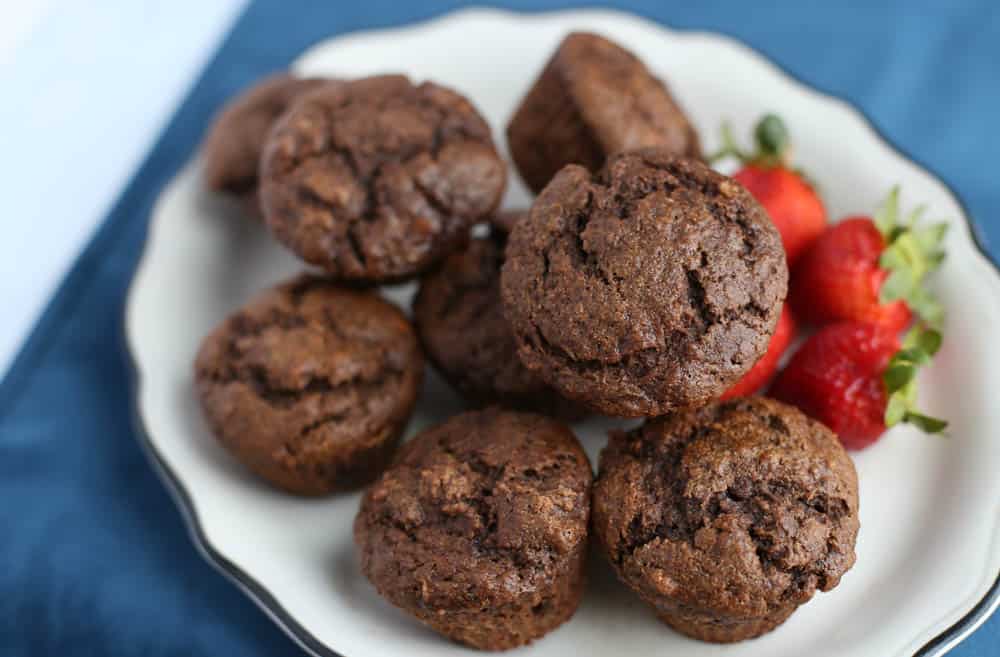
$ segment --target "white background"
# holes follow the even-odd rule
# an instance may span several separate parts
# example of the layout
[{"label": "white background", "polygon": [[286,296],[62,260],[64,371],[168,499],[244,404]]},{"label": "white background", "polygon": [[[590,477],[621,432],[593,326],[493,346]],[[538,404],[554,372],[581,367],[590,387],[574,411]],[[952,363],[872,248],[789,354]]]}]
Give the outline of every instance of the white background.
[{"label": "white background", "polygon": [[93,3],[70,0],[9,0],[0,4],[0,193],[3,199],[0,221],[0,369],[1,378],[52,293],[122,189],[244,5],[244,0],[177,0],[154,2],[147,0],[102,0]]}]

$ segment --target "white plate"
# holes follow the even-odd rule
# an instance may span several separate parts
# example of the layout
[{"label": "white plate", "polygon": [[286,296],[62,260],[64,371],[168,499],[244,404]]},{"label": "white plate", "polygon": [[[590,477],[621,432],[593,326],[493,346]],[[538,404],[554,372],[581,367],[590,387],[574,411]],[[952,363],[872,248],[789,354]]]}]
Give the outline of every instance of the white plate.
[{"label": "white plate", "polygon": [[[672,31],[625,14],[592,11],[526,15],[472,9],[405,29],[359,33],[321,43],[294,64],[299,73],[352,76],[395,71],[452,85],[472,98],[493,126],[499,145],[507,118],[560,39],[573,28],[599,31],[628,46],[667,80],[696,123],[709,150],[716,146],[719,122],[730,118],[738,135],[745,135],[763,111],[777,110],[787,119],[795,139],[797,159],[819,180],[832,217],[871,210],[894,183],[902,184],[905,206],[927,202],[934,216],[950,220],[949,258],[936,282],[949,312],[944,348],[920,382],[923,407],[952,421],[950,439],[928,437],[908,428],[895,429],[874,447],[854,455],[860,477],[861,521],[857,563],[834,592],[818,595],[776,631],[756,640],[723,647],[688,640],[664,627],[594,559],[590,585],[581,608],[569,623],[517,654],[573,656],[600,655],[862,656],[883,657],[941,654],[984,619],[997,603],[995,580],[1000,569],[1000,444],[993,429],[1000,424],[1000,365],[993,332],[1000,324],[1000,278],[975,245],[964,210],[943,183],[892,148],[854,108],[794,81],[749,48],[719,35]],[[186,513],[197,544],[214,564],[231,576],[309,651],[347,656],[459,654],[468,651],[438,637],[381,600],[358,572],[350,535],[358,494],[306,501],[275,492],[252,479],[224,453],[206,431],[192,392],[191,363],[200,339],[214,324],[260,289],[301,268],[255,224],[234,216],[235,209],[200,185],[201,162],[187,165],[164,191],[154,210],[149,240],[129,298],[125,324],[138,378],[138,410],[148,446]],[[431,374],[411,432],[458,409],[457,399]],[[604,442],[610,419],[575,426],[593,460]],[[525,206],[530,199],[514,174],[506,199],[507,207]],[[389,297],[408,308],[412,285],[388,290]]]}]

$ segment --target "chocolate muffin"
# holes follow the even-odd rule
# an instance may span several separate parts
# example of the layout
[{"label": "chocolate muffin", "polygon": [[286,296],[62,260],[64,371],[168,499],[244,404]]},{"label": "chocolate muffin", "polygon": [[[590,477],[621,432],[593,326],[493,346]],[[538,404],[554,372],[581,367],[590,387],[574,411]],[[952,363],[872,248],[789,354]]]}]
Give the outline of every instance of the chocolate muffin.
[{"label": "chocolate muffin", "polygon": [[363,572],[383,597],[441,634],[474,648],[497,650],[523,645],[549,632],[572,616],[583,593],[592,471],[580,444],[565,426],[544,416],[492,409],[463,413],[416,436],[402,447],[393,465],[366,491],[353,529]]},{"label": "chocolate muffin", "polygon": [[516,224],[507,247],[501,289],[505,315],[515,335],[521,361],[563,395],[608,415],[651,416],[714,399],[741,377],[766,350],[787,290],[787,270],[780,237],[764,210],[741,185],[694,160],[675,158],[662,149],[650,149],[613,156],[596,176],[577,164],[565,167],[534,202],[527,220]]},{"label": "chocolate muffin", "polygon": [[349,290],[317,277],[301,276],[265,292],[223,322],[204,339],[195,363],[196,385],[203,411],[213,432],[224,447],[259,476],[281,489],[303,495],[318,495],[357,487],[372,480],[389,462],[412,411],[422,382],[423,362],[415,334],[401,311],[372,292]]},{"label": "chocolate muffin", "polygon": [[774,629],[818,590],[829,591],[855,562],[854,547],[859,525],[857,478],[853,464],[833,432],[794,408],[769,399],[757,397],[722,402],[653,419],[633,431],[615,433],[603,451],[593,495],[594,530],[598,543],[622,581],[653,607],[662,620],[678,631],[704,641],[731,642],[755,637]]},{"label": "chocolate muffin", "polygon": [[658,146],[675,155],[699,158],[701,154],[697,133],[662,81],[653,76],[634,54],[605,38],[591,33],[573,33],[564,39],[508,124],[507,135],[511,154],[524,181],[536,193],[566,164],[579,164],[595,172],[608,156],[619,151]]},{"label": "chocolate muffin", "polygon": [[316,78],[298,78],[286,73],[279,73],[266,78],[246,90],[223,107],[214,119],[206,137],[203,147],[205,162],[205,180],[210,188],[240,197],[257,211],[258,166],[265,139],[273,123],[299,95],[329,81]]},{"label": "chocolate muffin", "polygon": [[487,237],[473,239],[466,248],[447,257],[441,267],[424,276],[413,302],[414,323],[425,353],[444,378],[474,405],[500,403],[509,407],[535,411],[569,420],[577,419],[586,414],[585,409],[565,399],[522,365],[517,355],[517,345],[502,312],[500,297],[500,274],[506,238],[501,228]]},{"label": "chocolate muffin", "polygon": [[267,142],[261,163],[261,198],[266,221],[276,236],[307,262],[323,267],[335,278],[372,282],[403,280],[424,271],[466,240],[470,226],[496,209],[505,186],[506,169],[493,144],[488,126],[468,100],[451,90],[429,82],[415,85],[403,76],[389,74],[322,88],[303,97],[278,121]]}]

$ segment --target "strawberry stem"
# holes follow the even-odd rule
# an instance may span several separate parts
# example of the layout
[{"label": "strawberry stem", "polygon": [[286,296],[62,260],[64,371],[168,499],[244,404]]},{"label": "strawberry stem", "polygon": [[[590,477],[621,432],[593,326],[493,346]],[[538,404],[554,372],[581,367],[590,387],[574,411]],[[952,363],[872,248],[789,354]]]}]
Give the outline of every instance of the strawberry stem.
[{"label": "strawberry stem", "polygon": [[731,125],[728,121],[723,123],[720,130],[723,144],[719,150],[709,156],[709,162],[712,163],[730,157],[734,157],[742,163],[748,162],[750,155],[741,150],[737,144],[733,134]]}]

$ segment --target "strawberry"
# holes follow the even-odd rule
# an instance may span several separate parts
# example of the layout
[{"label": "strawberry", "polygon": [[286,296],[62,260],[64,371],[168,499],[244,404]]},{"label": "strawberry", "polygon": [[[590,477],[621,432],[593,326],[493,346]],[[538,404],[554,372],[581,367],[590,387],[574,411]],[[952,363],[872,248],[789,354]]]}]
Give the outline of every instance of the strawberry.
[{"label": "strawberry", "polygon": [[916,395],[915,377],[919,367],[927,363],[941,345],[941,333],[920,325],[912,330],[901,345],[895,331],[881,324],[858,322],[840,322],[823,327],[804,342],[777,378],[770,394],[775,398],[798,407],[808,415],[830,427],[847,449],[860,449],[872,444],[890,427],[901,422],[909,422],[929,433],[938,433],[946,427],[946,422],[915,411]]},{"label": "strawberry", "polygon": [[732,156],[740,160],[744,166],[733,175],[765,208],[781,236],[789,266],[793,264],[814,239],[822,233],[827,223],[827,216],[823,203],[812,185],[800,171],[790,168],[790,142],[787,129],[779,117],[770,113],[762,118],[755,129],[756,153],[746,153],[737,147],[728,126],[724,125],[722,130],[724,146],[711,160]]},{"label": "strawberry", "polygon": [[913,311],[932,326],[940,322],[941,308],[923,286],[926,276],[941,264],[944,254],[940,247],[947,225],[940,223],[924,227],[918,224],[924,208],[918,208],[903,220],[899,219],[898,188],[894,188],[873,218],[864,216],[850,217],[827,229],[802,256],[792,273],[790,298],[797,315],[805,321],[817,324],[844,320],[874,322],[898,332],[908,324]]},{"label": "strawberry", "polygon": [[796,337],[797,328],[795,319],[787,302],[783,307],[773,334],[766,352],[748,372],[721,396],[722,400],[738,397],[751,395],[765,386],[771,379],[777,370],[781,357]]}]

